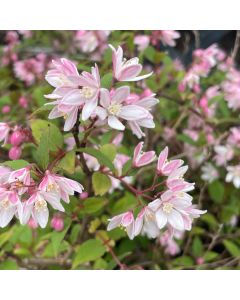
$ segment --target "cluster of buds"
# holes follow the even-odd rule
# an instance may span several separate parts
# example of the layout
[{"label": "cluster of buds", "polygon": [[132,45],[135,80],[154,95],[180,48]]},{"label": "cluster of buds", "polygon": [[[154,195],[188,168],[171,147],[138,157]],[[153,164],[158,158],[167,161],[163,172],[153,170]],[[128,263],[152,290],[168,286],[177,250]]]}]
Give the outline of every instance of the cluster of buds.
[{"label": "cluster of buds", "polygon": [[[141,233],[146,235],[151,238],[157,238],[160,234],[160,230],[166,228],[169,235],[167,236],[172,237],[177,232],[182,232],[185,230],[191,230],[193,219],[198,217],[206,212],[198,209],[192,204],[193,197],[187,193],[194,189],[194,183],[187,182],[183,177],[189,166],[183,166],[184,161],[180,159],[168,160],[168,146],[159,154],[155,170],[155,175],[151,186],[141,191],[131,188],[130,190],[134,192],[137,198],[143,198],[151,201],[146,205],[140,201],[142,207],[135,219],[133,211],[128,211],[112,218],[108,224],[108,231],[120,226],[125,228],[130,239],[132,239]],[[151,164],[156,160],[156,155],[154,151],[142,152],[143,144],[141,141],[135,149],[133,159],[133,168],[139,168]],[[159,181],[159,179],[164,179]]]},{"label": "cluster of buds", "polygon": [[[47,170],[44,174],[36,174],[40,177],[38,183],[31,177],[32,166],[30,165],[26,167],[18,170],[12,170],[9,168],[4,166],[0,167],[0,227],[6,227],[15,215],[18,218],[21,224],[26,224],[30,221],[36,225],[38,224],[42,228],[46,227],[49,216],[48,203],[54,209],[64,213],[64,208],[61,202],[61,198],[65,203],[69,203],[69,195],[74,195],[74,192],[82,193],[83,188],[81,184],[75,181],[53,173]],[[54,219],[52,222],[52,226],[57,230],[61,230],[63,224],[61,224]]]}]

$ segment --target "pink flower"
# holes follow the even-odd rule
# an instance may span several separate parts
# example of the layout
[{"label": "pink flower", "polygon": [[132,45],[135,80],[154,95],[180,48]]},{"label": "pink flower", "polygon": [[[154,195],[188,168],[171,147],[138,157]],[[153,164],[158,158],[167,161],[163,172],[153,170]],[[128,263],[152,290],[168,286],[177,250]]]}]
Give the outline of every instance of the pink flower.
[{"label": "pink flower", "polygon": [[35,221],[39,224],[41,228],[45,228],[47,224],[49,216],[49,212],[47,204],[48,203],[55,209],[64,212],[64,208],[60,202],[60,199],[56,193],[40,191],[36,191],[38,192],[34,192],[32,196],[28,199],[23,208],[23,212],[21,220],[23,224],[25,224],[30,220],[28,219],[32,216]]},{"label": "pink flower", "polygon": [[228,135],[227,143],[233,146],[235,146],[240,147],[240,127],[234,127],[230,129],[230,133],[231,132],[229,136]]},{"label": "pink flower", "polygon": [[2,228],[6,226],[7,226],[14,216],[16,214],[20,217],[21,217],[22,211],[22,206],[18,195],[13,191],[9,191],[2,189],[0,189],[0,227]]},{"label": "pink flower", "polygon": [[163,234],[159,239],[161,245],[165,247],[165,253],[169,254],[173,256],[179,253],[180,251],[180,249],[178,245],[174,240],[172,235],[168,230],[163,233]]},{"label": "pink flower", "polygon": [[142,66],[143,65],[139,64],[139,59],[136,57],[129,60],[124,59],[123,56],[123,51],[121,47],[119,46],[117,50],[111,45],[108,46],[112,49],[113,55],[112,59],[113,61],[113,73],[115,78],[119,81],[136,81],[141,80],[147,78],[152,75],[152,72],[148,74],[141,76],[137,77],[140,73],[142,70]]},{"label": "pink flower", "polygon": [[182,230],[186,229],[184,223],[184,221],[183,216],[186,215],[186,209],[191,205],[191,201],[190,198],[186,197],[181,198],[176,194],[169,190],[162,194],[161,198],[155,200],[148,205],[151,210],[155,211],[155,212],[157,224],[159,228],[160,229],[161,229],[167,225],[170,225],[173,229],[182,231]]},{"label": "pink flower", "polygon": [[36,229],[38,226],[37,222],[32,218],[30,218],[27,224],[28,224],[28,226],[32,229]]},{"label": "pink flower", "polygon": [[20,107],[21,106],[23,108],[27,108],[28,106],[28,102],[26,98],[27,97],[21,96],[18,101]]},{"label": "pink flower", "polygon": [[224,166],[229,161],[233,158],[234,154],[232,147],[229,145],[223,146],[225,145],[216,145],[214,148],[214,150],[216,154],[214,158],[215,161],[218,166]]},{"label": "pink flower", "polygon": [[69,195],[74,195],[74,192],[82,193],[83,189],[84,189],[82,185],[79,183],[75,181],[55,174],[51,173],[47,170],[44,177],[39,185],[39,189],[43,191],[50,192],[55,194],[60,198],[67,203],[69,203]]},{"label": "pink flower", "polygon": [[134,151],[133,162],[133,166],[136,167],[141,167],[151,163],[156,158],[155,151],[142,152],[143,144],[145,143],[141,142],[135,147]]},{"label": "pink flower", "polygon": [[112,128],[119,130],[124,130],[125,126],[120,122],[119,118],[129,121],[133,121],[136,120],[141,119],[148,116],[148,111],[141,106],[133,105],[126,105],[124,100],[126,100],[130,93],[130,90],[128,86],[124,86],[115,90],[112,94],[106,89],[101,89],[100,101],[101,107],[97,107],[96,112],[98,116],[99,114],[100,119],[104,120],[107,118],[108,125]]},{"label": "pink flower", "polygon": [[168,153],[168,147],[165,147],[163,151],[159,154],[157,166],[157,173],[160,175],[168,176],[174,172],[176,170],[184,163],[183,160],[177,159],[178,160],[167,161]]},{"label": "pink flower", "polygon": [[133,213],[130,211],[129,212],[123,213],[114,217],[108,220],[110,221],[108,225],[107,230],[109,231],[117,227],[121,226],[127,229],[126,230],[126,231],[130,239],[133,239],[134,237],[135,232],[134,219]]},{"label": "pink flower", "polygon": [[12,170],[10,168],[2,166],[0,166],[0,185],[3,184],[7,183],[10,173],[11,175]]},{"label": "pink flower", "polygon": [[2,145],[5,145],[8,141],[9,134],[10,130],[10,126],[6,123],[2,122],[0,122],[0,142],[2,142],[3,140],[4,144]]},{"label": "pink flower", "polygon": [[10,138],[10,143],[14,146],[18,146],[24,142],[25,138],[25,136],[21,130],[17,130],[13,132]]},{"label": "pink flower", "polygon": [[8,183],[13,184],[14,184],[14,186],[17,190],[18,194],[21,195],[25,193],[28,189],[28,187],[31,183],[30,168],[28,167],[24,167],[26,168],[19,169],[15,171],[11,172],[10,177],[9,175]]},{"label": "pink flower", "polygon": [[178,39],[180,36],[179,32],[172,30],[160,30],[159,33],[159,37],[163,44],[166,45],[173,47],[176,45],[175,39]]},{"label": "pink flower", "polygon": [[140,211],[135,221],[135,231],[134,236],[136,236],[142,232],[144,234],[151,238],[156,238],[159,234],[159,229],[157,225],[155,215],[153,211],[147,206]]},{"label": "pink flower", "polygon": [[138,47],[138,51],[142,51],[146,48],[147,48],[150,42],[150,37],[146,35],[137,35],[136,37],[135,35],[134,41],[134,45],[135,43]]},{"label": "pink flower", "polygon": [[11,111],[11,107],[8,105],[4,105],[2,108],[2,113],[5,114],[9,113]]}]

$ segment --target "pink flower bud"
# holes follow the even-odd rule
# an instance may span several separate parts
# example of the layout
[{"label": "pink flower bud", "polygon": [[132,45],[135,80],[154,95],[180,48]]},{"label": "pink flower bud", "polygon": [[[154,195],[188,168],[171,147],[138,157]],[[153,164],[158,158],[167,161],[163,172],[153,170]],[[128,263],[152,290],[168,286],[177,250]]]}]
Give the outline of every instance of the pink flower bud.
[{"label": "pink flower bud", "polygon": [[5,114],[9,113],[11,109],[12,108],[8,105],[6,105],[2,107],[2,113]]},{"label": "pink flower bud", "polygon": [[200,257],[199,256],[196,260],[196,264],[199,265],[200,265],[204,264],[205,260],[204,262],[204,258]]},{"label": "pink flower bud", "polygon": [[24,108],[27,108],[28,107],[28,103],[27,99],[23,96],[21,96],[18,101],[19,105]]},{"label": "pink flower bud", "polygon": [[54,216],[51,221],[51,226],[54,230],[58,231],[62,231],[64,227],[64,222],[62,218],[58,216]]},{"label": "pink flower bud", "polygon": [[25,137],[23,133],[21,132],[23,131],[17,130],[14,132],[13,132],[10,138],[10,143],[14,146],[18,146],[24,142]]},{"label": "pink flower bud", "polygon": [[80,195],[80,199],[84,199],[88,198],[88,192],[82,192]]},{"label": "pink flower bud", "polygon": [[20,158],[22,153],[22,151],[21,147],[13,146],[15,147],[12,147],[9,151],[9,158],[12,160],[16,160]]},{"label": "pink flower bud", "polygon": [[133,161],[133,166],[136,167],[141,167],[151,163],[156,157],[155,153],[154,151],[142,152],[143,144],[143,142],[140,142],[135,148],[134,152]]},{"label": "pink flower bud", "polygon": [[32,229],[34,229],[38,227],[38,225],[36,221],[32,218],[28,221],[28,226]]},{"label": "pink flower bud", "polygon": [[154,93],[150,90],[152,89],[147,88],[145,89],[144,90],[142,94],[141,93],[141,98],[148,97],[152,96]]}]

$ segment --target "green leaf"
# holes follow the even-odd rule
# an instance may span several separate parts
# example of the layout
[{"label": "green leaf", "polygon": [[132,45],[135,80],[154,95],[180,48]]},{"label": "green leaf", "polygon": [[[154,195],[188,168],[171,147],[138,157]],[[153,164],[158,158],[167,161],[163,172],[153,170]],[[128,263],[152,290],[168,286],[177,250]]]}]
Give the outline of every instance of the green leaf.
[{"label": "green leaf", "polygon": [[197,144],[197,142],[195,141],[187,135],[183,134],[178,134],[177,137],[177,139],[191,145],[196,146]]},{"label": "green leaf", "polygon": [[112,84],[112,78],[113,80],[112,73],[108,73],[104,75],[101,80],[101,87],[103,88],[110,89]]},{"label": "green leaf", "polygon": [[155,57],[156,53],[155,49],[151,46],[147,47],[144,51],[144,55],[150,62],[154,63],[155,61]]},{"label": "green leaf", "polygon": [[195,237],[193,241],[192,248],[193,255],[196,257],[198,257],[202,256],[203,250],[203,246],[201,241],[199,237]]},{"label": "green leaf", "polygon": [[215,260],[218,256],[219,254],[213,251],[208,251],[204,254],[203,258],[205,262],[209,262]]},{"label": "green leaf", "polygon": [[32,133],[37,143],[40,144],[40,142],[42,135],[43,133],[43,135],[47,133],[49,134],[49,150],[52,151],[56,151],[63,146],[63,137],[60,131],[57,126],[50,122],[44,120],[36,119],[37,120],[32,120],[31,119],[30,124],[32,131]]},{"label": "green leaf", "polygon": [[75,171],[75,150],[68,152],[61,160],[57,166],[57,167],[62,169],[66,171],[70,174],[73,174]]},{"label": "green leaf", "polygon": [[70,227],[70,222],[62,232],[54,232],[52,235],[51,239],[53,248],[54,256],[57,257],[58,255],[61,244],[66,234]]},{"label": "green leaf", "polygon": [[136,200],[135,196],[130,193],[126,192],[125,196],[118,200],[114,205],[112,209],[112,214],[114,215],[119,214],[128,210],[133,209],[136,205]]},{"label": "green leaf", "polygon": [[75,268],[81,264],[88,262],[97,260],[99,258],[105,253],[106,249],[103,245],[101,241],[96,239],[91,239],[89,240],[88,240],[82,244],[80,246],[73,261],[73,265],[72,268]]},{"label": "green leaf", "polygon": [[11,237],[13,232],[12,229],[9,230],[1,234],[0,235],[0,247],[2,247],[8,240],[9,242],[10,237]]},{"label": "green leaf", "polygon": [[98,211],[103,208],[106,203],[106,199],[102,198],[90,197],[92,198],[88,198],[83,202],[84,206],[84,212],[88,214],[96,213]]},{"label": "green leaf", "polygon": [[100,152],[104,154],[107,158],[108,157],[111,162],[113,162],[113,161],[115,158],[117,152],[116,147],[115,145],[111,144],[106,144],[104,145],[100,148]]},{"label": "green leaf", "polygon": [[110,159],[97,149],[91,148],[85,147],[87,148],[80,148],[75,151],[78,151],[83,152],[88,154],[96,158],[100,164],[101,165],[108,167],[110,170],[114,172],[115,170],[114,166]]},{"label": "green leaf", "polygon": [[19,269],[17,264],[14,260],[10,259],[5,260],[4,262],[0,263],[0,270],[17,270]]},{"label": "green leaf", "polygon": [[215,182],[210,183],[208,187],[208,190],[209,194],[213,201],[215,201],[217,203],[221,203],[223,201],[224,195],[224,185],[218,181],[213,181]]},{"label": "green leaf", "polygon": [[95,195],[99,195],[101,196],[105,194],[111,187],[111,182],[110,178],[106,175],[99,172],[95,172],[92,177],[92,179],[93,187]]},{"label": "green leaf", "polygon": [[29,162],[28,162],[24,160],[16,160],[12,161],[6,161],[2,164],[9,167],[12,169],[17,170],[25,167],[29,165]]},{"label": "green leaf", "polygon": [[42,134],[39,144],[39,147],[37,148],[36,155],[36,160],[39,166],[44,170],[46,169],[49,163],[49,143],[50,145],[49,136],[49,131],[44,134]]},{"label": "green leaf", "polygon": [[224,240],[223,243],[226,248],[230,254],[234,257],[240,257],[240,248],[234,243],[228,240]]}]

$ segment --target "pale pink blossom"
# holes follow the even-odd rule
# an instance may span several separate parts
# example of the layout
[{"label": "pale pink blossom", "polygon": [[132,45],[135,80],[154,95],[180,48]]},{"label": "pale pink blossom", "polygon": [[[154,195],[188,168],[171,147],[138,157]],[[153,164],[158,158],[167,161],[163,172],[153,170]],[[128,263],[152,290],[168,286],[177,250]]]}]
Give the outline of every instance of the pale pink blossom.
[{"label": "pale pink blossom", "polygon": [[114,91],[111,95],[107,89],[101,89],[100,101],[101,107],[97,107],[96,112],[99,117],[103,120],[107,119],[108,125],[112,128],[119,130],[123,130],[126,128],[119,119],[130,121],[134,121],[148,116],[148,111],[144,108],[140,106],[136,105],[126,105],[124,100],[126,100],[130,93],[130,90],[128,86],[122,86]]},{"label": "pale pink blossom", "polygon": [[168,156],[168,147],[165,147],[164,150],[162,150],[160,154],[159,154],[157,166],[157,173],[160,175],[168,176],[171,174],[181,166],[184,164],[183,160],[178,159],[169,161],[167,160]]},{"label": "pale pink blossom", "polygon": [[147,78],[152,75],[152,72],[148,74],[144,75],[138,77],[138,76],[142,70],[142,66],[143,65],[139,64],[139,58],[135,57],[129,60],[126,60],[123,56],[123,51],[121,47],[119,46],[117,50],[111,45],[109,45],[112,50],[113,70],[113,74],[115,78],[119,81],[136,81],[141,80]]},{"label": "pale pink blossom", "polygon": [[5,105],[1,108],[3,109],[1,110],[3,114],[6,114],[10,112],[11,110],[11,106],[7,105]]},{"label": "pale pink blossom", "polygon": [[144,152],[142,151],[143,145],[145,143],[141,142],[135,147],[134,151],[133,162],[133,166],[136,167],[141,167],[149,164],[154,161],[156,157],[155,152],[156,151],[150,151]]},{"label": "pale pink blossom", "polygon": [[154,45],[155,43],[155,35],[154,37],[155,33],[157,38],[161,40],[163,44],[169,46],[174,47],[176,44],[175,38],[176,39],[180,38],[180,35],[178,31],[172,30],[156,30],[158,31],[153,31],[153,35],[152,40]]},{"label": "pale pink blossom", "polygon": [[22,223],[25,224],[28,222],[31,216],[40,226],[41,228],[45,228],[48,222],[49,214],[48,206],[47,203],[49,203],[53,208],[54,209],[64,212],[64,208],[60,202],[60,199],[57,194],[52,192],[36,191],[30,197],[24,204],[22,218]]},{"label": "pale pink blossom", "polygon": [[180,248],[174,239],[171,233],[167,230],[160,236],[159,241],[161,245],[165,247],[165,253],[169,254],[173,256],[179,253],[180,252]]},{"label": "pale pink blossom", "polygon": [[203,165],[201,169],[202,171],[202,173],[201,178],[205,181],[209,182],[210,183],[217,179],[219,176],[218,170],[212,165],[214,164],[208,163],[207,163]]},{"label": "pale pink blossom", "polygon": [[137,45],[138,49],[138,51],[142,51],[146,48],[147,48],[150,42],[150,37],[147,35],[138,35],[134,37],[134,44]]},{"label": "pale pink blossom", "polygon": [[216,154],[214,157],[214,161],[215,160],[217,165],[219,166],[223,166],[227,164],[227,162],[231,160],[233,158],[234,154],[234,152],[231,146],[229,145],[223,146],[225,145],[216,145],[214,148],[214,150]]},{"label": "pale pink blossom", "polygon": [[8,142],[9,133],[10,131],[10,127],[7,123],[1,122],[0,122],[0,142],[4,141],[3,142],[3,146],[4,145]]},{"label": "pale pink blossom", "polygon": [[150,238],[156,238],[159,234],[159,229],[157,225],[155,215],[153,211],[147,206],[140,211],[135,221],[135,231],[134,236],[136,236],[140,234],[140,233],[145,234]]},{"label": "pale pink blossom", "polygon": [[237,189],[240,188],[240,165],[235,165],[237,166],[227,166],[227,172],[228,172],[226,176],[226,182],[233,182],[233,184]]},{"label": "pale pink blossom", "polygon": [[51,173],[47,170],[44,177],[39,185],[39,189],[46,192],[50,192],[57,195],[60,198],[65,202],[68,203],[70,202],[69,197],[69,195],[74,195],[74,192],[82,193],[83,189],[84,189],[82,185],[79,183],[73,180]]},{"label": "pale pink blossom", "polygon": [[130,239],[133,239],[135,234],[135,225],[133,213],[130,211],[126,212],[119,215],[118,215],[110,219],[109,218],[109,223],[107,229],[109,231],[116,228],[117,227],[122,227],[126,228],[126,231]]},{"label": "pale pink blossom", "polygon": [[228,136],[227,143],[233,146],[240,147],[240,127],[234,127],[230,129],[230,135]]},{"label": "pale pink blossom", "polygon": [[10,168],[4,166],[0,166],[0,185],[3,184],[7,183],[9,177],[12,171]]},{"label": "pale pink blossom", "polygon": [[12,184],[17,190],[17,191],[19,195],[23,195],[28,189],[28,187],[31,183],[30,167],[24,167],[26,168],[22,168],[15,171],[12,171],[8,179],[8,183]]}]

